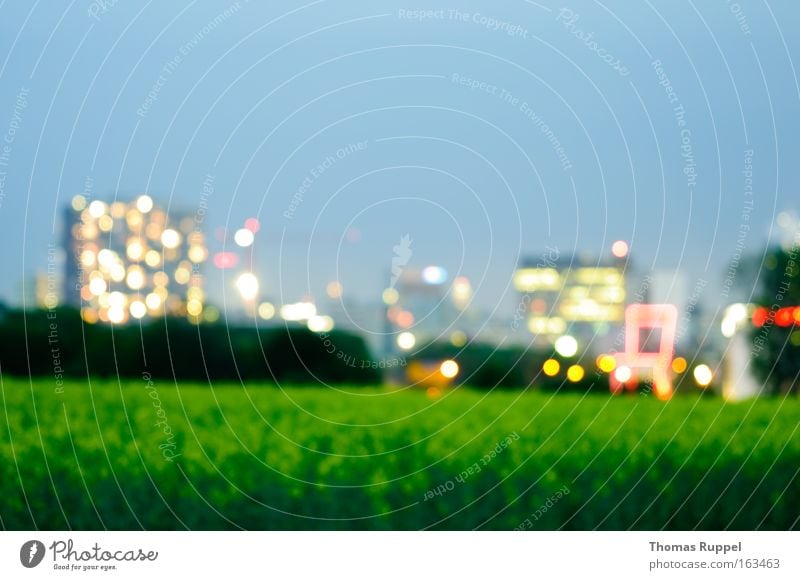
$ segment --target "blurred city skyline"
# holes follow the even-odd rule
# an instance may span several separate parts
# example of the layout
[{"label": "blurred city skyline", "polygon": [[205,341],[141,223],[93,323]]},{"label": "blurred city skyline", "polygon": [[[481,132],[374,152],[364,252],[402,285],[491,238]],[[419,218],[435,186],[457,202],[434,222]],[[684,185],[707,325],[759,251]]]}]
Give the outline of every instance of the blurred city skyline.
[{"label": "blurred city skyline", "polygon": [[[258,274],[263,292],[285,303],[323,294],[333,280],[358,302],[379,302],[391,272],[394,246],[406,235],[413,239],[411,267],[440,266],[473,282],[478,307],[511,311],[517,298],[510,281],[521,260],[555,246],[563,256],[604,257],[616,239],[630,243],[634,272],[671,271],[712,284],[701,300],[717,301],[728,264],[738,253],[755,254],[786,236],[778,221],[792,222],[800,171],[793,164],[777,163],[798,153],[798,119],[792,112],[800,92],[790,56],[797,40],[778,34],[777,23],[797,16],[798,7],[789,5],[746,13],[744,21],[731,12],[692,5],[639,6],[577,2],[565,10],[530,4],[526,13],[510,7],[463,3],[457,12],[445,6],[341,3],[325,10],[315,4],[288,9],[237,2],[220,6],[134,6],[119,2],[99,11],[44,12],[41,7],[9,7],[0,26],[0,43],[8,56],[0,67],[0,128],[7,145],[0,201],[0,242],[5,247],[0,300],[19,305],[22,285],[47,268],[47,246],[60,240],[59,215],[76,193],[105,201],[131,200],[145,191],[165,207],[203,216],[203,227],[210,240],[221,227],[232,233],[253,216],[262,224],[254,242],[252,270]],[[208,280],[211,301],[230,303],[234,280]],[[740,237],[746,203],[746,170],[751,170],[752,205],[743,241]],[[611,67],[596,48],[623,60],[625,69]],[[625,7],[624,20],[613,10]]]}]

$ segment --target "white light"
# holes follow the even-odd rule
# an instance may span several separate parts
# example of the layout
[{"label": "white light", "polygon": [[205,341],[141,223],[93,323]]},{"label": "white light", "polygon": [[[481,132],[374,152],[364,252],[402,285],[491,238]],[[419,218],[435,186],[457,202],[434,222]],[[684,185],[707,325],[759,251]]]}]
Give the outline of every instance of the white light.
[{"label": "white light", "polygon": [[144,286],[145,282],[144,272],[140,267],[132,266],[128,271],[126,280],[127,284],[131,289],[135,290],[139,290]]},{"label": "white light", "polygon": [[115,324],[124,322],[125,318],[125,312],[123,308],[118,306],[114,306],[109,308],[107,313],[110,322],[115,323]]},{"label": "white light", "polygon": [[89,286],[90,293],[96,296],[99,296],[105,292],[107,288],[106,282],[101,278],[95,278],[90,281]]},{"label": "white light", "polygon": [[118,291],[116,291],[109,294],[108,298],[109,308],[118,308],[123,309],[127,303],[127,299],[126,295]]},{"label": "white light", "polygon": [[154,293],[151,293],[146,296],[145,301],[147,307],[152,310],[157,310],[161,306],[162,300],[158,294]]},{"label": "white light", "polygon": [[243,228],[236,231],[234,235],[234,240],[237,245],[241,247],[248,247],[252,245],[254,241],[254,235],[252,231],[245,228]]},{"label": "white light", "polygon": [[736,321],[732,318],[725,316],[721,323],[721,333],[725,338],[729,338],[733,337],[736,331]]},{"label": "white light", "polygon": [[294,321],[307,320],[313,317],[317,314],[316,306],[312,303],[308,302],[300,302],[292,304],[287,304],[280,307],[280,317],[288,321]]},{"label": "white light", "polygon": [[630,380],[632,376],[632,371],[629,367],[625,366],[621,366],[616,369],[614,373],[616,379],[620,382],[624,383]]},{"label": "white light", "polygon": [[748,316],[747,305],[740,303],[734,303],[726,308],[721,324],[721,331],[724,337],[730,338],[735,334],[741,323],[747,320]]},{"label": "white light", "polygon": [[161,235],[161,241],[164,247],[171,249],[177,248],[181,242],[181,236],[176,230],[172,229],[165,229]]},{"label": "white light", "polygon": [[441,374],[446,378],[450,379],[455,377],[459,371],[459,366],[455,361],[451,360],[446,360],[441,364],[440,369]]},{"label": "white light", "polygon": [[707,387],[712,382],[713,378],[713,374],[711,370],[708,366],[704,364],[700,364],[694,368],[693,373],[695,380],[699,386],[703,387]]},{"label": "white light", "polygon": [[565,335],[558,338],[555,343],[555,349],[561,356],[568,357],[574,356],[578,350],[578,344],[575,338],[569,335]]},{"label": "white light", "polygon": [[99,200],[95,200],[90,203],[88,208],[90,216],[96,219],[102,216],[105,212],[107,207],[105,203]]},{"label": "white light", "polygon": [[131,303],[129,309],[132,316],[137,319],[141,319],[146,315],[147,309],[146,305],[140,300],[136,300]]},{"label": "white light", "polygon": [[247,272],[240,275],[237,279],[235,284],[243,299],[249,301],[255,299],[258,293],[259,285],[257,278],[254,274]]},{"label": "white light", "polygon": [[153,207],[153,200],[147,195],[141,195],[136,202],[136,206],[138,210],[142,213],[148,213]]},{"label": "white light", "polygon": [[333,319],[329,316],[313,316],[308,319],[307,325],[308,329],[314,332],[327,332],[333,329],[334,325]]},{"label": "white light", "polygon": [[443,268],[436,266],[428,266],[422,270],[422,278],[425,283],[434,285],[443,284],[447,279],[447,271]]},{"label": "white light", "polygon": [[416,343],[416,339],[413,333],[409,332],[403,332],[398,335],[396,340],[398,347],[404,350],[409,350],[413,348]]},{"label": "white light", "polygon": [[101,267],[108,269],[112,267],[116,260],[116,254],[108,249],[101,249],[97,257],[99,263]]}]

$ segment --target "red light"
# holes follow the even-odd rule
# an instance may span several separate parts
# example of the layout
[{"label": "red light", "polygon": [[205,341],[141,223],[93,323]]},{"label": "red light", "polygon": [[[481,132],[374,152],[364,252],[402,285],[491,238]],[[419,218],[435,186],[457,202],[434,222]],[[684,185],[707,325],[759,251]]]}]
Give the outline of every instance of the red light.
[{"label": "red light", "polygon": [[414,317],[412,313],[408,311],[402,311],[397,314],[396,322],[400,327],[407,328],[414,324]]},{"label": "red light", "polygon": [[765,323],[768,316],[768,312],[766,308],[762,307],[757,307],[754,311],[752,315],[752,321],[754,326],[758,327],[762,327]]},{"label": "red light", "polygon": [[238,256],[231,252],[219,252],[213,255],[213,262],[216,267],[220,269],[227,269],[234,268],[238,263]]},{"label": "red light", "polygon": [[255,234],[260,230],[260,223],[258,219],[254,218],[249,218],[245,220],[244,225],[245,228]]},{"label": "red light", "polygon": [[775,322],[778,326],[783,327],[788,327],[793,325],[794,321],[794,308],[790,307],[782,308],[778,310],[775,316]]}]

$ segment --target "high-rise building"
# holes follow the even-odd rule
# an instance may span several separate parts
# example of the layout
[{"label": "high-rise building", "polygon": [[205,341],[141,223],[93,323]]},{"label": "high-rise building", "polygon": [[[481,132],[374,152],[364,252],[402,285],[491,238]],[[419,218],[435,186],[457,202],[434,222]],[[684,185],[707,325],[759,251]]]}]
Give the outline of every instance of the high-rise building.
[{"label": "high-rise building", "polygon": [[559,257],[556,252],[541,257],[524,261],[514,275],[514,286],[522,295],[518,314],[534,337],[534,341],[543,345],[555,343],[560,336],[571,335],[585,348],[591,344],[591,349],[598,352],[613,348],[614,338],[623,325],[626,294],[624,267],[625,261],[620,258],[588,261],[573,257],[566,259]]},{"label": "high-rise building", "polygon": [[76,195],[65,212],[65,248],[67,255],[64,279],[64,302],[80,308],[84,320],[91,323],[98,322],[124,323],[129,320],[166,315],[185,316],[196,323],[202,319],[205,300],[201,267],[208,257],[204,235],[190,215],[173,212],[169,215],[147,195],[142,195],[131,202],[116,201],[110,204],[99,200],[88,201],[83,195]]}]

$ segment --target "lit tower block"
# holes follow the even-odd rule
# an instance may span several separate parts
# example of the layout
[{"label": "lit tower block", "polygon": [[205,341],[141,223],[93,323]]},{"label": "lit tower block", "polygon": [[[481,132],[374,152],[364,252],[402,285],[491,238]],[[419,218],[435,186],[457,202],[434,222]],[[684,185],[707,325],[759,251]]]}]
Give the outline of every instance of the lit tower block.
[{"label": "lit tower block", "polygon": [[[631,304],[625,310],[625,352],[615,354],[617,369],[609,377],[611,393],[619,393],[625,385],[629,389],[635,389],[638,381],[639,370],[648,369],[652,372],[653,388],[657,398],[664,400],[670,398],[673,392],[671,371],[677,324],[677,308],[671,304]],[[646,332],[658,329],[661,333],[657,351],[642,350],[641,337],[643,328]]]},{"label": "lit tower block", "polygon": [[204,299],[202,267],[208,256],[203,233],[192,216],[174,211],[169,214],[144,193],[130,202],[115,201],[109,204],[99,200],[89,201],[81,195],[75,196],[66,214],[65,248],[70,256],[65,277],[65,302],[81,308],[81,317],[88,323],[105,322],[120,324],[133,320],[167,315],[184,316],[195,323],[201,320]]}]

